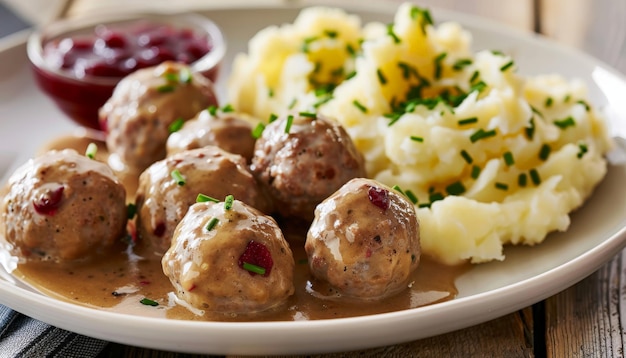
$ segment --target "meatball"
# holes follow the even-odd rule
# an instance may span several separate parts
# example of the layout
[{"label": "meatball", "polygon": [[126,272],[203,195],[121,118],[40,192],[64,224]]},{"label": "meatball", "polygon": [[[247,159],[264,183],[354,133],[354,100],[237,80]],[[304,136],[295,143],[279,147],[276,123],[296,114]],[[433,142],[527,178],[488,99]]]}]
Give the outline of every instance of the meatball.
[{"label": "meatball", "polygon": [[13,247],[14,254],[26,260],[35,260],[70,261],[89,258],[105,252],[126,234],[127,215],[125,190],[112,171],[106,164],[93,160],[68,149],[61,151],[50,151],[29,161],[18,169],[9,179],[3,191],[3,197],[0,203],[0,232]]},{"label": "meatball", "polygon": [[255,150],[250,169],[272,198],[279,213],[286,217],[298,217],[309,221],[313,219],[315,206],[352,178],[365,176],[364,161],[362,156],[357,150],[344,128],[334,121],[320,116],[302,114],[284,116],[268,124],[255,145]]},{"label": "meatball", "polygon": [[230,112],[216,112],[214,116],[209,108],[200,112],[191,120],[187,121],[181,129],[171,134],[168,139],[166,147],[168,156],[169,155],[185,150],[199,148],[210,145],[215,145],[231,153],[242,155],[249,163],[254,151],[255,139],[252,135],[252,127],[253,119],[243,114],[238,114]]},{"label": "meatball", "polygon": [[414,205],[403,196],[383,185],[373,180],[358,178],[350,181],[316,208],[314,220],[307,234],[305,246],[312,275],[318,279],[328,282],[341,296],[370,300],[378,299],[393,295],[407,287],[407,281],[411,273],[418,267],[420,256],[419,226]]},{"label": "meatball", "polygon": [[270,217],[238,200],[233,200],[231,205],[224,203],[206,202],[193,204],[176,229],[171,246],[162,259],[163,271],[170,280],[179,298],[200,309],[214,312],[235,313],[251,313],[266,310],[283,302],[294,293],[293,279],[294,275],[294,261],[292,252],[276,222]]},{"label": "meatball", "polygon": [[166,62],[157,66],[138,70],[122,79],[116,87],[112,96],[99,111],[101,124],[107,133],[106,142],[109,152],[132,170],[140,172],[154,162],[164,158],[166,154],[166,143],[171,125],[179,119],[188,120],[210,105],[216,105],[217,101],[212,82],[200,74],[192,73],[186,65],[170,62]]},{"label": "meatball", "polygon": [[202,193],[221,200],[228,195],[232,195],[262,211],[269,211],[269,201],[259,188],[255,179],[249,171],[244,158],[238,155],[227,152],[215,146],[209,146],[202,148],[181,152],[153,164],[140,175],[136,197],[137,215],[137,226],[139,238],[152,246],[156,253],[163,254],[169,247],[174,229],[191,205],[195,203],[198,194]]}]

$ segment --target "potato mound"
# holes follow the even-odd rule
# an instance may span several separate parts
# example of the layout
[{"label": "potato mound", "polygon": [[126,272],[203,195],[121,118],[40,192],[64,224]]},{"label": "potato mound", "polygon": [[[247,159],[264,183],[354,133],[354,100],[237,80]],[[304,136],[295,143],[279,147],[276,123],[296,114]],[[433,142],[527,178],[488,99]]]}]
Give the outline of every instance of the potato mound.
[{"label": "potato mound", "polygon": [[611,146],[604,119],[588,102],[585,83],[551,74],[533,77],[520,76],[514,58],[496,51],[471,52],[471,35],[457,23],[434,24],[428,10],[406,3],[398,8],[393,24],[370,23],[363,26],[359,18],[338,9],[319,7],[304,9],[292,24],[265,28],[250,40],[248,53],[237,55],[229,83],[229,97],[235,108],[262,119],[292,111],[317,112],[340,121],[366,159],[368,176],[396,188],[410,198],[418,208],[423,252],[445,263],[454,264],[469,260],[474,263],[504,259],[503,244],[536,244],[542,242],[550,231],[566,230],[570,223],[569,213],[583,203],[606,173],[607,165],[604,155]]}]

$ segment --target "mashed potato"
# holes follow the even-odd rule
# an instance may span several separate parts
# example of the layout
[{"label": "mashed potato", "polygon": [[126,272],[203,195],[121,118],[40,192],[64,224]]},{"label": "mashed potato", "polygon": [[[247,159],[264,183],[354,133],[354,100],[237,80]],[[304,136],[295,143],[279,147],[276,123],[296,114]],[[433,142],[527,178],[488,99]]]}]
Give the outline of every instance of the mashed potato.
[{"label": "mashed potato", "polygon": [[368,175],[403,192],[417,205],[423,252],[449,264],[469,261],[477,263],[504,259],[503,244],[534,245],[543,241],[549,232],[566,230],[570,223],[569,213],[581,205],[605,175],[607,166],[604,156],[611,145],[603,118],[587,101],[585,85],[579,81],[565,79],[557,75],[526,77],[519,75],[513,58],[495,51],[471,52],[471,34],[455,23],[434,24],[428,11],[407,3],[400,6],[391,25],[376,23],[362,25],[359,19],[338,9],[310,8],[303,10],[293,23],[264,29],[250,41],[248,53],[237,56],[229,84],[229,97],[236,108],[262,119],[292,111],[317,111],[338,121],[344,126],[366,158]]}]

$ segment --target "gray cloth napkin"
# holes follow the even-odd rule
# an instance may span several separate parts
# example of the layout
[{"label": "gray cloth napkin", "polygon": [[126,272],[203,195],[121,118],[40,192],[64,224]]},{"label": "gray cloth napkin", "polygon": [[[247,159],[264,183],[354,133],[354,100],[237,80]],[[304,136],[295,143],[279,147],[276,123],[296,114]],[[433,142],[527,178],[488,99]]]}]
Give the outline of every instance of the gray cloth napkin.
[{"label": "gray cloth napkin", "polygon": [[[0,305],[0,357],[20,357],[37,358],[42,357],[85,358],[96,357],[106,346],[108,342],[84,336],[57,328],[19,313],[5,306]],[[15,14],[0,0],[0,38],[15,32],[28,28],[30,24]]]}]

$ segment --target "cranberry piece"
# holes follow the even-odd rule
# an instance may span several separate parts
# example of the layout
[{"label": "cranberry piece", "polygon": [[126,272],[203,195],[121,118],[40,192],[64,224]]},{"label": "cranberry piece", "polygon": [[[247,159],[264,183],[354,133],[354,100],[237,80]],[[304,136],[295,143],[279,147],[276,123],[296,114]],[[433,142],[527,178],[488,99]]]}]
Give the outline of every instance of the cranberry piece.
[{"label": "cranberry piece", "polygon": [[117,68],[105,62],[96,62],[89,65],[85,67],[85,74],[93,76],[110,77],[117,77],[122,75],[121,71]]},{"label": "cranberry piece", "polygon": [[[273,261],[271,253],[267,247],[263,244],[254,241],[250,241],[247,245],[243,254],[239,258],[238,263],[239,267],[243,269],[244,263],[246,263],[261,267],[261,268],[265,269],[264,277],[267,277],[270,273],[273,266]],[[257,274],[251,271],[247,271],[253,276]]]},{"label": "cranberry piece", "polygon": [[155,58],[160,62],[162,62],[170,60],[174,60],[177,58],[176,57],[171,51],[164,47],[157,47],[156,49],[156,53]]},{"label": "cranberry piece", "polygon": [[368,197],[371,203],[380,208],[384,210],[388,209],[390,205],[389,192],[385,189],[374,187],[370,187],[368,191]]},{"label": "cranberry piece", "polygon": [[104,34],[102,37],[107,47],[114,48],[122,48],[126,47],[126,43],[127,43],[126,39],[124,35],[120,33],[111,31]]},{"label": "cranberry piece", "polygon": [[154,229],[153,233],[154,233],[155,236],[160,237],[164,235],[166,228],[166,226],[164,222],[159,222]]},{"label": "cranberry piece", "polygon": [[33,201],[33,205],[36,212],[42,215],[47,215],[51,216],[55,214],[57,209],[60,207],[63,196],[64,186],[61,186],[53,190],[49,190],[44,193],[37,199]]}]

